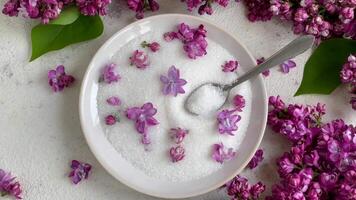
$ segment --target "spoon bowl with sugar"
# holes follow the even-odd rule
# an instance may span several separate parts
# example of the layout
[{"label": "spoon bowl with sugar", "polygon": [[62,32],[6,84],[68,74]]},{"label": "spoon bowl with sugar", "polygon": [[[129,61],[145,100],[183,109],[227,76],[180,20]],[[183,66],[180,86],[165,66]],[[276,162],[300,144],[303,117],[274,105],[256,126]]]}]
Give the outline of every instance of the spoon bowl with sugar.
[{"label": "spoon bowl with sugar", "polygon": [[189,94],[184,103],[184,108],[190,113],[197,115],[206,115],[215,111],[219,110],[226,102],[229,96],[231,89],[255,76],[262,72],[278,65],[289,59],[293,58],[311,48],[314,43],[314,36],[308,35],[304,35],[306,36],[301,36],[294,40],[274,54],[259,65],[255,67],[240,77],[239,77],[233,82],[229,84],[209,83],[205,83],[201,85],[196,88]]}]

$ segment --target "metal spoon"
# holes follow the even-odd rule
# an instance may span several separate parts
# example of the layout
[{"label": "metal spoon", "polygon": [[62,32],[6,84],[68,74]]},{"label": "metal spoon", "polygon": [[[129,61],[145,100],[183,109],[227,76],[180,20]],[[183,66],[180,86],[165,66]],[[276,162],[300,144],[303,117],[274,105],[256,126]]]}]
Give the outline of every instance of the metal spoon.
[{"label": "metal spoon", "polygon": [[193,114],[198,115],[203,114],[193,110],[192,103],[197,102],[196,97],[192,98],[192,97],[197,95],[193,95],[204,86],[215,87],[216,91],[218,91],[226,100],[220,102],[221,105],[212,106],[211,111],[215,111],[219,109],[223,106],[227,99],[229,95],[231,89],[257,75],[264,71],[269,69],[282,63],[287,60],[292,58],[302,53],[311,48],[314,42],[314,36],[308,35],[304,35],[306,36],[301,36],[294,40],[267,59],[266,61],[254,68],[249,71],[240,77],[230,84],[208,83],[203,84],[194,89],[188,96],[184,104],[185,109],[189,112]]}]

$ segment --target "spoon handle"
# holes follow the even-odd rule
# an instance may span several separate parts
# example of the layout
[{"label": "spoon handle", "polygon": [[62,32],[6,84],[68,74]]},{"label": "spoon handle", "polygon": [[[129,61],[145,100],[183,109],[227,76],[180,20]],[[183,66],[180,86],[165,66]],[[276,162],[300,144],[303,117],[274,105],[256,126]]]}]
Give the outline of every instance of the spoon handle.
[{"label": "spoon handle", "polygon": [[299,37],[291,42],[283,48],[281,49],[270,57],[264,62],[256,67],[250,70],[232,83],[224,86],[222,90],[229,90],[243,82],[261,73],[262,72],[282,63],[283,62],[296,56],[304,52],[310,48],[313,45],[314,41],[314,36],[309,35],[305,35]]}]

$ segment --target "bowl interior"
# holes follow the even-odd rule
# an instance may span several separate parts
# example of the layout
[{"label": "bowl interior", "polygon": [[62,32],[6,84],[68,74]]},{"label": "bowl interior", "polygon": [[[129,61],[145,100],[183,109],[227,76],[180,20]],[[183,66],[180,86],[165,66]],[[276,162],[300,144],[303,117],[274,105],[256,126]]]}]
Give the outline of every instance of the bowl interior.
[{"label": "bowl interior", "polygon": [[128,161],[121,157],[107,139],[101,126],[98,114],[97,103],[98,82],[101,72],[101,67],[107,63],[115,53],[125,44],[141,34],[145,34],[149,32],[154,32],[155,27],[163,27],[184,22],[196,26],[203,23],[208,32],[208,37],[216,42],[220,44],[238,58],[242,68],[247,69],[255,65],[254,59],[245,48],[234,37],[212,24],[200,18],[186,15],[170,14],[165,15],[159,15],[138,21],[126,27],[114,35],[101,47],[93,58],[86,72],[82,85],[80,97],[80,118],[83,131],[90,148],[98,160],[109,173],[123,183],[136,190],[153,196],[167,198],[182,198],[194,196],[208,192],[219,187],[242,171],[252,157],[259,145],[263,136],[267,115],[267,105],[265,88],[261,76],[256,77],[250,80],[252,92],[252,109],[246,135],[243,140],[238,150],[238,158],[224,164],[222,168],[216,172],[200,179],[184,182],[171,182],[158,180],[148,176],[138,169],[133,167]]}]

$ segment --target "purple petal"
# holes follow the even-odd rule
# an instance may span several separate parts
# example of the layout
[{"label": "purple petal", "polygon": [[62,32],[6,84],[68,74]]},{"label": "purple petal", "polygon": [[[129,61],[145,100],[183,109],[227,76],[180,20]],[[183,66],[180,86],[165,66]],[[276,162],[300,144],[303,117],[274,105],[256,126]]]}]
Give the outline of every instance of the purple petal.
[{"label": "purple petal", "polygon": [[168,84],[169,83],[169,79],[165,76],[161,75],[160,78],[161,82],[165,84]]}]

